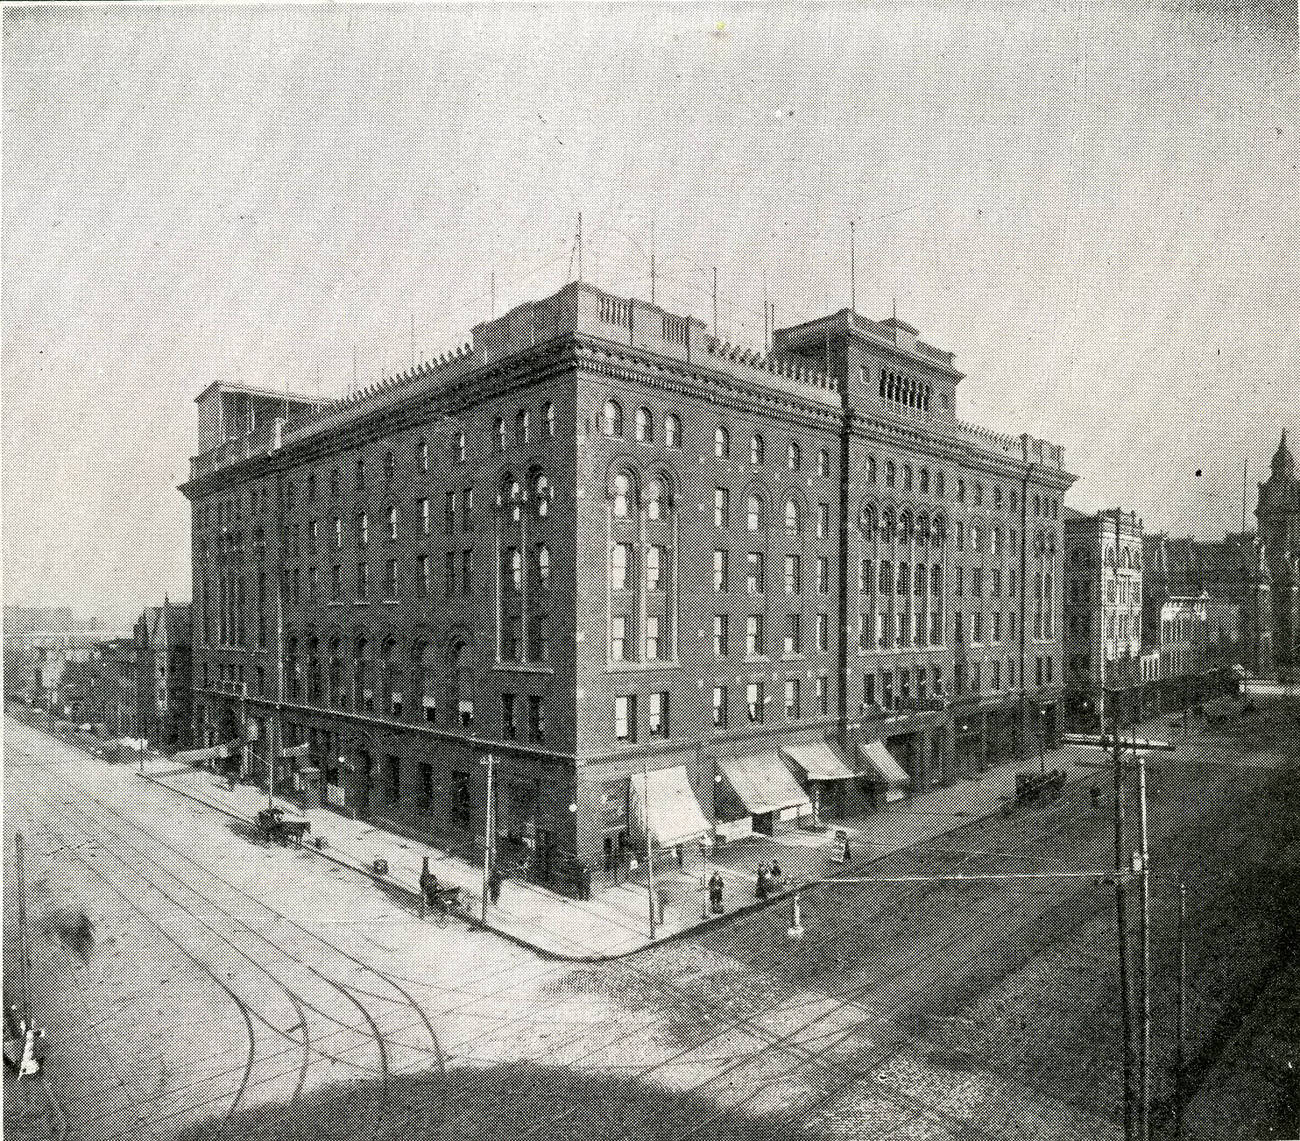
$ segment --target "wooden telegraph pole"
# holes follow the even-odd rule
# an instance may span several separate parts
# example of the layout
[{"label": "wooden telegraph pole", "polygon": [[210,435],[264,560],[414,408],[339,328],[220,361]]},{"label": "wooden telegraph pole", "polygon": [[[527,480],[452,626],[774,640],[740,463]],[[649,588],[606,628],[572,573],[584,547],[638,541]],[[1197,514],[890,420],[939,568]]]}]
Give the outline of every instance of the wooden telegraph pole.
[{"label": "wooden telegraph pole", "polygon": [[1121,739],[1120,689],[1107,690],[1112,708],[1112,736],[1116,880],[1116,909],[1123,1066],[1123,1112],[1125,1141],[1135,1141],[1133,1106],[1133,1059],[1131,1026],[1128,934],[1126,915],[1126,880],[1130,870],[1130,859],[1127,850],[1124,798],[1125,794]]}]

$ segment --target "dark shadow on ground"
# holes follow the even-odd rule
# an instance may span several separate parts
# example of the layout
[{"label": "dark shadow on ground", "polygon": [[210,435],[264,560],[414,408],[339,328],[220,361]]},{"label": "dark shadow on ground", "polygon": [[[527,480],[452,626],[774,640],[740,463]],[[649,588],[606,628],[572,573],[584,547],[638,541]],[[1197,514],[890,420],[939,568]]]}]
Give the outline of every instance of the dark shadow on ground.
[{"label": "dark shadow on ground", "polygon": [[446,1072],[393,1076],[386,1085],[378,1079],[328,1086],[297,1102],[278,1102],[243,1110],[227,1120],[214,1118],[180,1131],[176,1141],[332,1141],[345,1138],[370,1141],[443,1141],[497,1141],[501,1138],[578,1141],[675,1141],[698,1137],[714,1141],[786,1141],[794,1135],[812,1141],[822,1136],[788,1114],[751,1115],[737,1109],[724,1110],[701,1093],[673,1090],[634,1078],[531,1063],[520,1063],[489,1068],[454,1067]]}]

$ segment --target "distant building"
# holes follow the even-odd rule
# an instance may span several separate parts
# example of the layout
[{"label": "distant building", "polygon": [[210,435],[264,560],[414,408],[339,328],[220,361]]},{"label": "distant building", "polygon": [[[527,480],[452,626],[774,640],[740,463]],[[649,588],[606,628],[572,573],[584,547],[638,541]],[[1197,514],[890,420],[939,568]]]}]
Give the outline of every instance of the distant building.
[{"label": "distant building", "polygon": [[193,739],[190,605],[165,602],[163,606],[146,608],[135,627],[134,634],[138,686],[139,734],[148,740],[150,747],[170,752],[189,747]]},{"label": "distant building", "polygon": [[1097,728],[1110,713],[1105,689],[1140,681],[1143,579],[1143,526],[1136,514],[1117,509],[1088,514],[1067,507],[1064,524],[1065,560],[1065,615],[1066,705],[1068,722],[1078,728]]},{"label": "distant building", "polygon": [[[1258,485],[1258,498],[1255,512],[1262,548],[1261,577],[1264,581],[1256,594],[1256,607],[1260,611],[1255,634],[1259,641],[1257,660],[1260,675],[1291,683],[1300,681],[1300,481],[1297,477],[1295,461],[1284,433],[1272,461],[1270,479]],[[1267,599],[1267,614],[1262,606]]]}]

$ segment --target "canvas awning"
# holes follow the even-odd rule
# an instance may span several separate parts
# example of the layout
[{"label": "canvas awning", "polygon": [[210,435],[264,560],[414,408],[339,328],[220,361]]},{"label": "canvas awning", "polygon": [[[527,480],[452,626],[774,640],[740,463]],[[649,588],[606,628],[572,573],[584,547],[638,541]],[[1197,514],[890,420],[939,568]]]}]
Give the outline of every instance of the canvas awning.
[{"label": "canvas awning", "polygon": [[827,742],[815,742],[810,744],[786,746],[781,750],[784,756],[805,773],[807,779],[819,781],[851,779],[859,775],[859,770],[847,763],[839,751]]},{"label": "canvas awning", "polygon": [[756,815],[779,811],[786,808],[797,807],[811,811],[811,801],[777,751],[736,758],[720,759],[718,763],[720,770],[738,799],[750,813]]},{"label": "canvas awning", "polygon": [[873,741],[858,747],[858,753],[871,775],[881,783],[892,785],[901,785],[909,783],[910,779],[907,774],[898,764],[893,756],[881,741]]},{"label": "canvas awning", "polygon": [[176,753],[172,759],[178,763],[194,765],[201,765],[210,761],[224,759],[231,756],[234,746],[228,744],[223,744],[192,751]]},{"label": "canvas awning", "polygon": [[691,786],[684,765],[630,776],[630,804],[635,828],[649,834],[659,848],[674,847],[707,834],[711,829]]}]

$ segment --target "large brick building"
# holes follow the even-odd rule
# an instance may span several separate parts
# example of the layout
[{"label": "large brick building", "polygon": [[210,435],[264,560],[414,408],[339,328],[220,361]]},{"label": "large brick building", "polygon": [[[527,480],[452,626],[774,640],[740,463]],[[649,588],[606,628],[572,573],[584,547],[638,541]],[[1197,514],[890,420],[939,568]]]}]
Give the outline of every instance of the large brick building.
[{"label": "large brick building", "polygon": [[254,766],[267,752],[280,706],[286,745],[307,744],[308,760],[276,776],[338,808],[468,854],[483,831],[489,755],[494,761],[497,842],[527,853],[537,878],[564,885],[578,861],[599,875],[651,835],[671,848],[716,828],[721,836],[772,828],[817,809],[826,817],[970,772],[1019,750],[1027,718],[1036,732],[1055,734],[1061,694],[1061,497],[1072,482],[1056,445],[967,426],[953,415],[959,370],[903,321],[871,322],[847,310],[776,333],[769,356],[718,343],[700,322],[578,283],[475,328],[471,345],[356,396],[326,405],[220,381],[199,396],[200,444],[185,491],[193,506],[195,719],[202,744],[249,739]]}]

